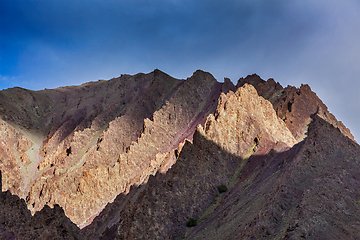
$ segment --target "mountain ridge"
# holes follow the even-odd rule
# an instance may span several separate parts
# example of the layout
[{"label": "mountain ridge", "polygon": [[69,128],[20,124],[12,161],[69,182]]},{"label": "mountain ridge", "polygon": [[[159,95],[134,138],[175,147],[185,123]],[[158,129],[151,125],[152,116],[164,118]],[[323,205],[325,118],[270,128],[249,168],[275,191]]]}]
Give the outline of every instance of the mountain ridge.
[{"label": "mountain ridge", "polygon": [[[217,186],[223,184],[232,189],[245,176],[241,170],[251,166],[248,160],[257,155],[265,156],[273,151],[288,151],[307,139],[308,129],[318,117],[323,119],[339,131],[355,144],[357,144],[349,130],[331,114],[309,86],[303,84],[299,89],[289,86],[284,88],[272,79],[265,81],[255,74],[240,78],[236,86],[227,78],[221,84],[209,73],[199,70],[186,80],[177,80],[157,69],[148,74],[124,75],[111,80],[87,83],[80,85],[36,92],[19,89],[0,91],[1,138],[0,147],[1,169],[3,176],[2,188],[25,199],[26,205],[34,214],[46,205],[62,207],[70,220],[82,228],[81,233],[82,237],[135,239],[144,237],[155,238],[190,236],[185,224],[187,218],[198,218],[217,198]],[[171,215],[159,206],[153,205],[155,199],[158,204],[166,199],[172,206]],[[152,221],[148,211],[154,211],[158,217],[157,224],[144,227]],[[203,171],[194,168],[190,176],[185,169],[196,163]],[[188,176],[189,183],[175,174],[176,169]],[[162,226],[171,222],[173,227],[166,231]],[[185,202],[180,204],[173,196],[179,196]],[[146,232],[136,230],[139,226],[150,231]],[[208,199],[203,203],[196,203],[197,199]],[[195,159],[206,159],[207,165]],[[191,197],[197,188],[197,197]],[[187,184],[194,186],[192,192]],[[160,196],[151,194],[156,190]],[[11,105],[7,104],[11,95]],[[197,181],[189,180],[197,176]]]}]

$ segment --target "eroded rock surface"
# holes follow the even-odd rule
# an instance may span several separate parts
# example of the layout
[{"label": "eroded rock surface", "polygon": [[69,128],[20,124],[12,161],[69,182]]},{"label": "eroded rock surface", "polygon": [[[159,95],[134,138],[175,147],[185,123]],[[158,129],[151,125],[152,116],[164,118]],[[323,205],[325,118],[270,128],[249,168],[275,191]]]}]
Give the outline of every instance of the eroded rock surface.
[{"label": "eroded rock surface", "polygon": [[[235,88],[231,82],[218,83],[211,74],[201,71],[195,72],[193,76],[185,81],[175,79],[158,70],[148,74],[126,75],[111,80],[88,83],[78,86],[33,92],[22,89],[9,89],[2,92],[0,97],[2,109],[1,115],[8,127],[15,126],[19,132],[30,136],[35,142],[30,156],[14,154],[18,149],[7,150],[9,146],[2,147],[1,152],[10,152],[3,158],[8,162],[16,163],[16,166],[1,165],[6,177],[6,184],[3,190],[10,189],[26,200],[29,208],[35,213],[45,205],[59,204],[70,219],[80,226],[86,225],[108,202],[113,200],[119,193],[128,191],[131,185],[140,184],[148,179],[150,174],[155,174],[158,170],[165,171],[175,162],[174,152],[185,139],[191,139],[197,125],[205,122],[207,116],[215,111],[219,94]],[[20,104],[9,107],[5,102],[10,100]],[[12,117],[19,112],[26,112],[20,117]],[[21,176],[16,171],[24,169]]]},{"label": "eroded rock surface", "polygon": [[3,184],[3,190],[10,190],[14,194],[21,194],[22,185],[23,181],[22,180],[25,176],[26,169],[30,162],[28,154],[31,152],[30,148],[33,144],[33,142],[23,134],[9,124],[4,121],[0,120],[0,163],[4,173]]},{"label": "eroded rock surface", "polygon": [[129,195],[121,195],[113,203],[108,205],[105,209],[94,221],[92,225],[82,231],[91,238],[101,237],[105,238],[138,239],[178,239],[185,233],[187,219],[198,218],[214,199],[218,193],[217,186],[223,184],[228,185],[232,176],[236,175],[236,170],[249,152],[267,152],[278,144],[283,144],[289,148],[294,145],[296,141],[284,123],[276,115],[270,102],[258,96],[254,86],[246,85],[236,91],[221,95],[216,112],[208,117],[204,128],[199,125],[194,135],[193,145],[187,141],[183,147],[175,164],[165,175],[159,174],[150,178],[147,184],[131,190]]},{"label": "eroded rock surface", "polygon": [[258,144],[263,137],[275,143],[282,142],[291,147],[297,142],[282,120],[278,118],[272,107],[271,103],[263,98],[258,96],[257,92],[252,85],[245,84],[234,93],[222,94],[219,100],[219,105],[214,115],[209,116],[204,128],[207,137],[227,151],[237,155],[243,157],[252,144]]},{"label": "eroded rock surface", "polygon": [[247,83],[253,85],[257,90],[260,96],[262,96],[271,102],[278,116],[285,122],[289,129],[297,140],[300,141],[305,138],[305,136],[311,115],[317,114],[331,124],[336,127],[346,136],[355,141],[353,136],[350,131],[341,121],[337,121],[334,115],[330,113],[325,105],[310,88],[307,84],[303,85],[299,88],[288,86],[284,88],[278,83],[273,80],[275,79],[270,79],[266,81],[262,80],[258,75],[254,74],[238,80],[237,87],[239,87]]},{"label": "eroded rock surface", "polygon": [[[0,233],[2,238],[39,239],[55,238],[66,239],[245,239],[262,238],[289,239],[308,238],[313,239],[358,238],[359,226],[358,211],[359,189],[359,146],[354,140],[349,130],[330,113],[314,92],[306,85],[284,88],[273,80],[264,81],[255,74],[239,80],[236,88],[228,78],[222,83],[217,82],[209,72],[197,71],[188,80],[177,80],[156,69],[150,74],[125,75],[111,80],[88,83],[82,85],[35,92],[19,88],[0,91],[0,169],[3,173],[0,213]],[[187,229],[186,222],[191,218],[196,219],[197,227]],[[224,193],[218,189],[221,184],[227,186],[228,191]]]}]

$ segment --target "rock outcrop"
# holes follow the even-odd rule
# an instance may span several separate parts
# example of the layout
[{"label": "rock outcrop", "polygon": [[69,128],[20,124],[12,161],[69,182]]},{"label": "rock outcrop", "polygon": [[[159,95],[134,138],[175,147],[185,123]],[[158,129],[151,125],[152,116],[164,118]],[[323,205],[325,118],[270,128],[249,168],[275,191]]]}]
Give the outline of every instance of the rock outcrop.
[{"label": "rock outcrop", "polygon": [[311,114],[317,114],[335,127],[339,128],[344,135],[355,141],[353,136],[348,128],[346,128],[342,122],[337,120],[334,115],[330,113],[325,105],[310,88],[307,84],[303,85],[299,88],[288,86],[284,88],[278,83],[273,80],[275,79],[270,79],[266,81],[262,80],[257,74],[247,76],[246,78],[240,78],[236,86],[239,87],[247,83],[253,85],[257,90],[258,94],[268,100],[272,103],[277,114],[286,124],[296,139],[300,141],[305,138],[305,134],[307,131],[307,126],[309,123]]},{"label": "rock outcrop", "polygon": [[[158,70],[149,74],[125,75],[115,79],[84,84],[79,86],[34,92],[21,89],[11,89],[4,91],[0,97],[4,107],[2,115],[9,127],[14,126],[21,134],[27,134],[33,143],[29,153],[29,164],[25,166],[23,158],[14,154],[3,147],[0,152],[10,152],[3,160],[7,162],[16,163],[16,166],[1,166],[5,176],[4,190],[9,189],[26,200],[33,214],[47,205],[59,204],[64,210],[67,216],[79,226],[84,226],[109,202],[122,192],[127,192],[131,185],[145,182],[150,174],[155,174],[158,170],[165,171],[177,160],[174,152],[185,139],[191,139],[197,125],[205,122],[207,115],[215,111],[219,94],[235,88],[231,83],[218,83],[211,74],[201,71],[195,72],[193,76],[185,81],[175,79]],[[15,112],[7,108],[6,101],[21,102],[24,95],[28,100],[19,105],[12,106]],[[19,118],[13,117],[22,110],[28,114]],[[20,92],[12,95],[11,91]],[[39,111],[29,111],[35,108]],[[35,121],[35,125],[30,122]]]},{"label": "rock outcrop", "polygon": [[0,132],[1,136],[0,143],[0,159],[1,169],[6,169],[6,174],[4,174],[3,184],[4,190],[10,189],[13,194],[18,194],[22,186],[22,176],[21,172],[26,169],[30,162],[29,158],[27,154],[29,154],[29,149],[34,143],[24,135],[9,124],[4,121],[0,120]]},{"label": "rock outcrop", "polygon": [[[37,212],[32,216],[26,205],[25,201],[17,196],[11,194],[9,190],[0,194],[0,239],[84,239],[79,228],[66,217],[62,208],[57,205],[52,208],[45,206],[41,211]],[[1,186],[1,170],[0,172],[0,188]]]},{"label": "rock outcrop", "polygon": [[258,144],[263,137],[274,143],[282,142],[291,147],[296,143],[296,141],[284,122],[279,119],[272,107],[271,103],[263,98],[258,96],[257,92],[252,85],[245,84],[234,93],[230,91],[227,95],[222,94],[219,100],[219,104],[215,114],[209,116],[204,128],[207,137],[227,151],[243,158],[253,143]]}]

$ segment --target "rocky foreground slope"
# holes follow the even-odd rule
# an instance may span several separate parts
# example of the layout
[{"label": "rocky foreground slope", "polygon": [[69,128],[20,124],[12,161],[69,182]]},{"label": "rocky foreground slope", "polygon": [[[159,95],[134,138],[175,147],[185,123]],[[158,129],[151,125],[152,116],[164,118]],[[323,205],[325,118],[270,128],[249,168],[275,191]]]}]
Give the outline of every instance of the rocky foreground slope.
[{"label": "rocky foreground slope", "polygon": [[[1,205],[0,235],[20,238],[51,237],[82,239],[192,239],[301,238],[357,238],[360,231],[358,217],[360,193],[359,178],[359,147],[348,129],[331,114],[319,98],[304,84],[299,89],[289,86],[284,88],[272,79],[265,81],[256,75],[241,78],[235,87],[228,78],[220,84],[208,73],[199,70],[186,80],[177,80],[156,69],[150,74],[125,75],[108,81],[100,81],[76,86],[36,92],[17,88],[0,91],[1,136],[0,141],[0,167],[3,175]],[[189,229],[185,223],[192,217],[198,226]],[[34,218],[46,219],[38,227],[34,227]],[[218,188],[221,184],[227,186],[228,192],[220,194]],[[13,224],[14,219],[25,219],[22,224]],[[32,217],[26,207],[36,214]]]},{"label": "rocky foreground slope", "polygon": [[[32,216],[30,211],[27,208],[25,201],[17,196],[11,194],[9,190],[8,191],[0,193],[0,239],[83,239],[80,229],[65,216],[63,209],[57,205],[52,208],[45,206],[41,211],[37,212]],[[0,180],[2,175],[0,170]],[[1,180],[0,182],[0,188],[1,186]]]},{"label": "rocky foreground slope", "polygon": [[218,198],[216,203],[203,214],[196,227],[189,229],[186,233],[186,239],[343,239],[360,239],[360,156],[360,147],[327,122],[315,115],[309,126],[308,135],[305,140],[286,151],[272,150],[267,154],[257,153],[251,156],[240,174],[235,186]]}]

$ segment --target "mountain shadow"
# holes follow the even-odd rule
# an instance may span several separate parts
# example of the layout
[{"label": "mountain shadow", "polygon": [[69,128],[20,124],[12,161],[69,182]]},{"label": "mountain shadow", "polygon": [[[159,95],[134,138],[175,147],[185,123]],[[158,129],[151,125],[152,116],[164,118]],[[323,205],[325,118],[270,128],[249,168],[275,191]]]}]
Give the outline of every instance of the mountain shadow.
[{"label": "mountain shadow", "polygon": [[[79,228],[66,217],[64,211],[59,205],[55,205],[53,209],[46,205],[42,210],[36,213],[33,217],[27,207],[25,200],[21,199],[17,196],[12,194],[8,190],[4,192],[0,192],[0,239],[5,239],[9,240],[18,239],[75,239],[79,240],[84,238],[81,233]],[[2,175],[0,170],[0,190],[1,186]]]}]

